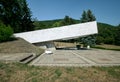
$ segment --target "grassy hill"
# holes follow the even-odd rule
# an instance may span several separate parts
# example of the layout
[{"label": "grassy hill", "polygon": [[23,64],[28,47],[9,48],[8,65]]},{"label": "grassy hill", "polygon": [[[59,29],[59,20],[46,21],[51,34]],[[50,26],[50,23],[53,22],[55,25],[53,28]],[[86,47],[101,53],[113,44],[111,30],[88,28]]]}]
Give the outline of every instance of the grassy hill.
[{"label": "grassy hill", "polygon": [[117,26],[115,26],[103,23],[98,23],[98,30],[97,41],[98,45],[100,43],[111,44],[115,44],[117,36],[116,38],[117,33],[116,35],[117,31],[117,28],[118,30]]}]

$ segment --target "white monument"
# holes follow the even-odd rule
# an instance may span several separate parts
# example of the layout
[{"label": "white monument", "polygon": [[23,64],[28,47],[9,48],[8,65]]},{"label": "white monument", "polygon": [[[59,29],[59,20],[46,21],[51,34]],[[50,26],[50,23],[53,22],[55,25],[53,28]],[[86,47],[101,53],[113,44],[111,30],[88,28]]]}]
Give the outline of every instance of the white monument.
[{"label": "white monument", "polygon": [[97,22],[95,21],[91,22],[76,24],[65,26],[64,26],[53,28],[41,30],[37,30],[28,32],[18,33],[14,34],[15,37],[19,37],[22,38],[31,43],[43,43],[43,46],[45,44],[49,46],[53,46],[54,45],[49,45],[49,43],[44,43],[45,42],[49,42],[58,40],[71,39],[85,36],[90,35],[96,34],[98,33],[97,26]]}]

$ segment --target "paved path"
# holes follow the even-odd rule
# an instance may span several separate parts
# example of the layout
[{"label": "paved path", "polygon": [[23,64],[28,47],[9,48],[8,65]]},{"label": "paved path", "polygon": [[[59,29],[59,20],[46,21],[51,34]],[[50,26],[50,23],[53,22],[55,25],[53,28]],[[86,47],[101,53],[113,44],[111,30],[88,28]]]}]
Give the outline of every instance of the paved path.
[{"label": "paved path", "polygon": [[30,65],[41,66],[109,66],[120,65],[120,51],[116,51],[104,50],[97,49],[94,49],[90,50],[57,50],[53,51],[53,54],[46,54],[44,53],[32,62],[31,61]]}]

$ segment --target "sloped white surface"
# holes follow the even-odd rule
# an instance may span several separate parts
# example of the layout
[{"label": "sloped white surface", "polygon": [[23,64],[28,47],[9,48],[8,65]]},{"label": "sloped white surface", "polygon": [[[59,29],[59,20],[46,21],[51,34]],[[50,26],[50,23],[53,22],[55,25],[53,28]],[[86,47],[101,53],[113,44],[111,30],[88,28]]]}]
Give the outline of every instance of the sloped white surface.
[{"label": "sloped white surface", "polygon": [[14,34],[15,37],[20,37],[31,43],[35,43],[40,42],[50,41],[64,39],[68,39],[80,37],[88,35],[90,35],[98,33],[97,26],[97,25],[96,21],[91,22],[83,23],[71,25],[59,27],[49,29],[39,30],[27,32],[19,33]]}]

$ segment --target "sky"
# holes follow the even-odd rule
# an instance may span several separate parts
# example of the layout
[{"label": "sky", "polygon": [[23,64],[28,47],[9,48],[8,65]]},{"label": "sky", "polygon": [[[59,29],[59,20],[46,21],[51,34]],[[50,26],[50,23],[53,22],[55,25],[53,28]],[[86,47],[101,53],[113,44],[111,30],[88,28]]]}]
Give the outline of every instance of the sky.
[{"label": "sky", "polygon": [[110,24],[115,26],[119,24],[120,24],[120,0],[27,0],[28,6],[30,9],[32,13],[32,18],[36,18],[41,21],[47,20],[60,19],[64,18],[66,15],[72,18],[80,20],[82,14],[85,9],[86,12],[89,8],[90,9],[96,18],[98,23],[99,22]]}]

